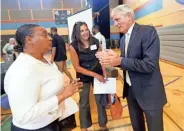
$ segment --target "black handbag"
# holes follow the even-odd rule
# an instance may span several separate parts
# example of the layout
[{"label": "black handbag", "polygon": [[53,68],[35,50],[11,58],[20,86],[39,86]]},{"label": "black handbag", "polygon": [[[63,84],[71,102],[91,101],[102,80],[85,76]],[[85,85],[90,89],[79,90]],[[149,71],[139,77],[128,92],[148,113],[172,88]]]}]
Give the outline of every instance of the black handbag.
[{"label": "black handbag", "polygon": [[59,122],[60,129],[67,131],[70,131],[74,129],[75,127],[76,129],[77,124],[76,126],[75,114],[72,115],[60,121]]}]

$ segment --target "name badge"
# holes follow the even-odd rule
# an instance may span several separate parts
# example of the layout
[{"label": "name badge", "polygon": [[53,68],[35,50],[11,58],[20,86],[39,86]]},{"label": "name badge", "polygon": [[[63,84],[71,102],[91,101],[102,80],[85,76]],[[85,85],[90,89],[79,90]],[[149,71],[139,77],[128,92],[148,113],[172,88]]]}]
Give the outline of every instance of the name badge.
[{"label": "name badge", "polygon": [[92,50],[96,50],[97,48],[97,46],[95,45],[91,45],[90,48]]}]

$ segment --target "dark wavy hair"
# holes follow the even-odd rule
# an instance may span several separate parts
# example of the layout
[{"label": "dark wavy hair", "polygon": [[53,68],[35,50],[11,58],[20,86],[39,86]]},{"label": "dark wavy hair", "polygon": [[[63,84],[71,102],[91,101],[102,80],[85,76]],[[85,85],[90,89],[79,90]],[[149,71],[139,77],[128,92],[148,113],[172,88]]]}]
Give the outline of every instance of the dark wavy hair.
[{"label": "dark wavy hair", "polygon": [[[89,29],[87,24],[84,22],[78,21],[80,22],[76,22],[73,28],[72,37],[72,42],[79,44],[78,45],[79,52],[80,51],[84,51],[84,49],[82,41],[80,39],[80,27],[83,25],[87,25],[85,26]],[[91,33],[90,32],[89,30],[89,43],[90,45],[88,46],[92,45],[93,42]]]},{"label": "dark wavy hair", "polygon": [[25,24],[21,26],[17,29],[15,36],[17,42],[19,46],[18,45],[19,51],[20,49],[22,53],[25,46],[25,39],[27,36],[31,36],[33,34],[33,30],[34,28],[39,26],[40,25],[32,24]]}]

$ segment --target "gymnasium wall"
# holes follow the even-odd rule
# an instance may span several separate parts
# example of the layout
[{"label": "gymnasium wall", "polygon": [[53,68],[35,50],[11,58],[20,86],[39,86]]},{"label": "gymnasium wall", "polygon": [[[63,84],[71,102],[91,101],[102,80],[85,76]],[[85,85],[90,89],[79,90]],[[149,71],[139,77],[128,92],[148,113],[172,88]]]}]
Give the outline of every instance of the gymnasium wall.
[{"label": "gymnasium wall", "polygon": [[160,27],[156,28],[160,39],[160,58],[165,60],[169,61],[182,65],[184,65],[184,24],[179,24],[175,25],[163,27]]},{"label": "gymnasium wall", "polygon": [[156,27],[165,26],[169,26],[173,25],[180,24],[184,23],[184,0],[123,0],[124,5],[125,4],[129,4],[134,9],[136,22],[142,24],[152,25]]},{"label": "gymnasium wall", "polygon": [[155,26],[157,30],[160,40],[160,58],[180,65],[184,65],[184,0],[124,0],[123,2],[130,5],[134,9],[136,22],[140,24],[151,25]]},{"label": "gymnasium wall", "polygon": [[[113,39],[120,39],[120,35],[119,30],[118,28],[114,26],[114,22],[111,18],[110,20],[110,35],[111,33],[110,38]],[[119,0],[111,0],[110,7],[110,15],[112,10],[112,9],[119,5]]]},{"label": "gymnasium wall", "polygon": [[85,8],[85,1],[87,0],[2,0],[1,3],[1,34],[2,40],[8,40],[7,37],[12,36],[14,35],[17,28],[22,25],[28,23],[38,24],[44,27],[49,31],[50,27],[54,26],[58,28],[58,32],[62,35],[67,36],[68,34],[67,24],[56,25],[55,23],[54,16],[54,10],[61,9],[69,9],[74,13],[81,10]]},{"label": "gymnasium wall", "polygon": [[[1,5],[1,40],[5,40],[2,42],[4,43],[8,42],[9,38],[14,36],[16,29],[20,26],[27,23],[31,23],[40,25],[47,29],[49,32],[50,28],[50,27],[54,26],[58,28],[58,30],[59,34],[63,35],[66,41],[68,41],[68,31],[67,24],[56,25],[55,23],[54,16],[54,12],[52,12],[56,9],[71,9],[73,13],[74,13],[81,10],[85,8],[86,4],[86,0],[31,0],[33,1],[27,0],[2,0]],[[114,21],[110,20],[111,26],[110,30],[111,34],[111,39],[119,39],[119,31],[113,26],[113,22]],[[115,7],[119,4],[119,0],[111,0],[110,6],[110,10],[111,9]]]}]

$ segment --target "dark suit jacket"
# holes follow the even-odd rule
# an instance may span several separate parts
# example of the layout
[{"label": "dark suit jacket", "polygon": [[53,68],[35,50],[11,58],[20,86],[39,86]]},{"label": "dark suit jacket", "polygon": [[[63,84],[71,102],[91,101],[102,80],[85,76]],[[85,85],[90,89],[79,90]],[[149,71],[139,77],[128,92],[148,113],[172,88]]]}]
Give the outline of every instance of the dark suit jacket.
[{"label": "dark suit jacket", "polygon": [[[154,27],[145,25],[139,25],[135,22],[130,39],[127,53],[127,57],[125,57],[125,36],[122,37],[120,43],[122,60],[121,63],[121,67],[124,71],[123,70],[124,78],[124,87],[123,98],[125,98],[128,94],[128,88],[133,88],[132,89],[134,94],[136,98],[136,99],[141,107],[146,110],[153,110],[162,107],[167,102],[166,97],[163,81],[160,71],[159,63],[160,47],[160,43],[158,35]],[[125,74],[125,70],[128,70],[132,86],[130,87],[129,86],[126,82]]]}]

